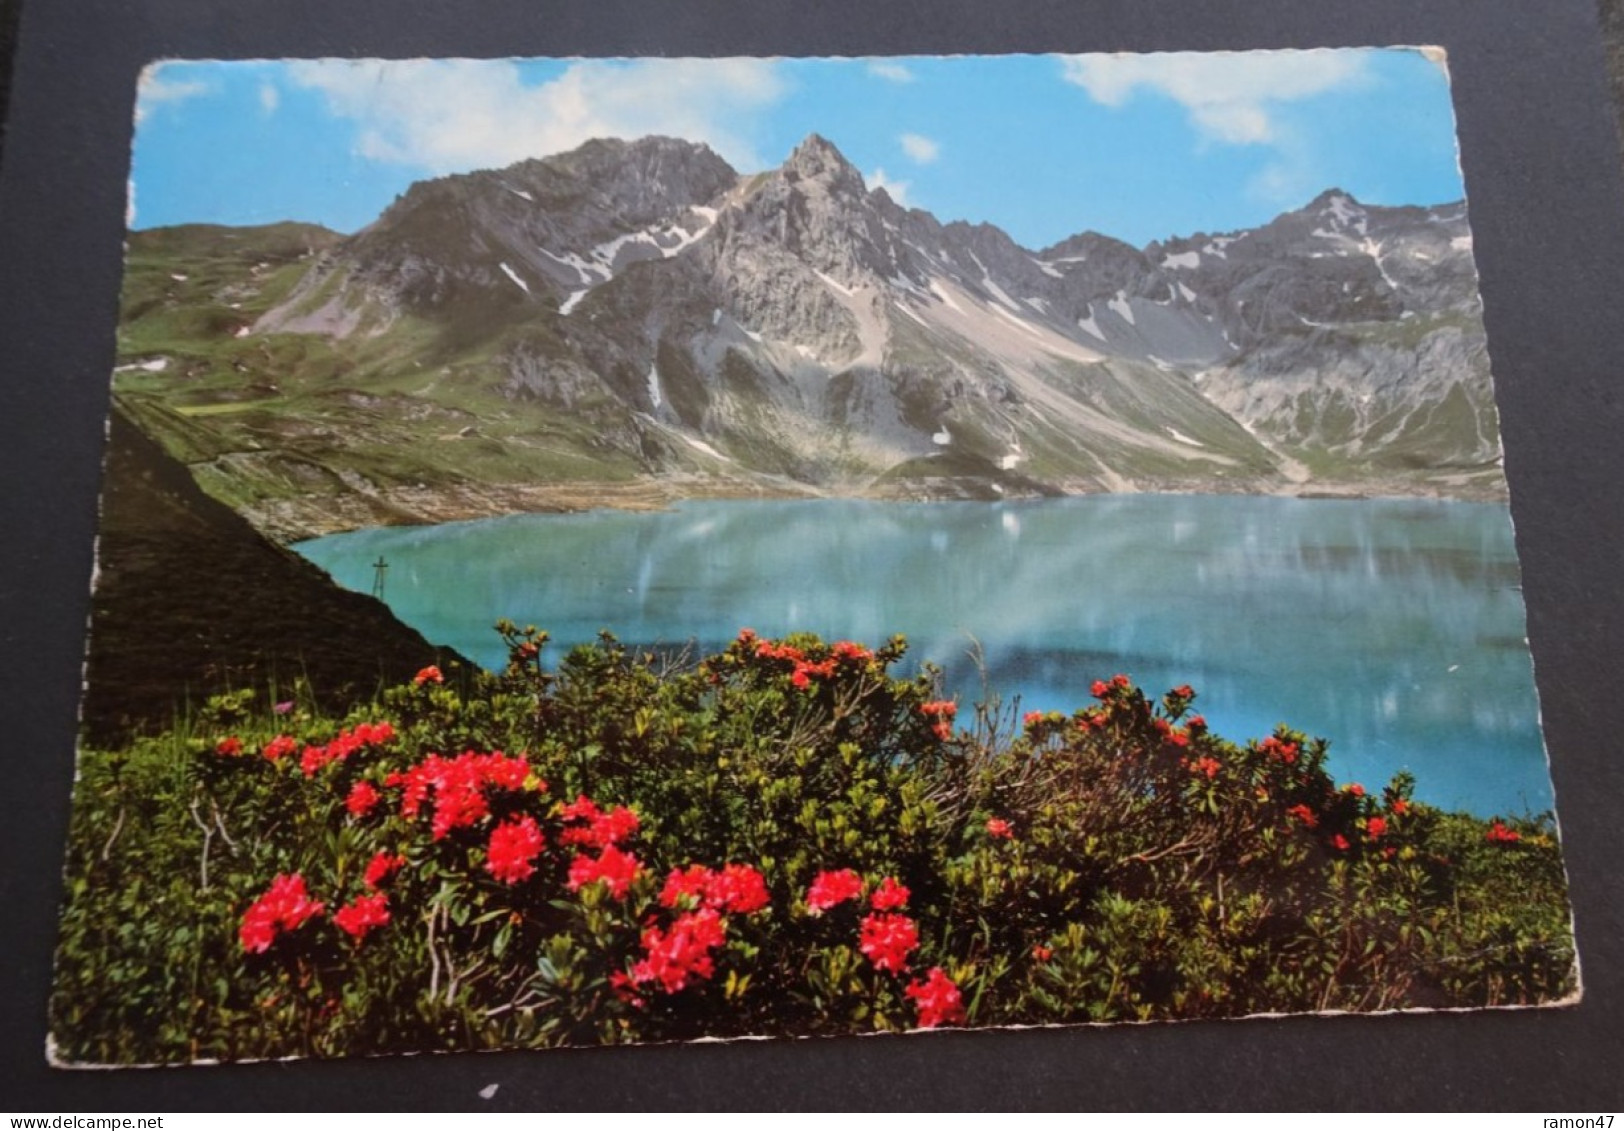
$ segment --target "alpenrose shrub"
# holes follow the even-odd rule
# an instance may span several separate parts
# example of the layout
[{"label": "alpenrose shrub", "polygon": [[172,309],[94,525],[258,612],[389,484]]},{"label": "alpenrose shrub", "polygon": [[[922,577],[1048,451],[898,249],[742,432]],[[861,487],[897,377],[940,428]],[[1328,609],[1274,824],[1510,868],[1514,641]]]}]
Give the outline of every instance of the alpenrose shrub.
[{"label": "alpenrose shrub", "polygon": [[114,1063],[626,1042],[751,1034],[825,1034],[937,1027],[1234,1016],[1248,1013],[1542,1003],[1571,993],[1574,967],[1563,874],[1550,819],[1450,815],[1413,800],[1408,776],[1377,790],[1335,783],[1325,771],[1325,743],[1284,728],[1241,746],[1211,734],[1186,686],[1153,700],[1122,675],[1092,683],[1088,705],[1070,715],[1034,713],[1002,739],[983,710],[972,733],[929,671],[910,681],[889,674],[905,648],[740,635],[725,652],[679,669],[605,638],[542,670],[543,633],[504,624],[508,668],[455,688],[432,668],[345,719],[318,718],[305,695],[258,712],[251,692],[222,697],[174,731],[118,751],[84,751],[75,801],[52,1025],[65,1060]]}]

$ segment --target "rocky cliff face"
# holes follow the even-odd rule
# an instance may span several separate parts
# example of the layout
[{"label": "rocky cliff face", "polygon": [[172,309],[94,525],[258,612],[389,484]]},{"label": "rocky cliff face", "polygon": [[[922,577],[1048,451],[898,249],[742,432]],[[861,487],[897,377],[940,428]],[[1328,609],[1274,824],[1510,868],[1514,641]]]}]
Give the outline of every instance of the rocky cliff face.
[{"label": "rocky cliff face", "polygon": [[942,222],[872,189],[829,141],[812,135],[778,169],[742,178],[707,148],[665,138],[592,142],[569,154],[415,185],[371,226],[331,248],[248,331],[253,339],[305,332],[438,375],[418,397],[493,395],[541,428],[577,432],[567,443],[587,479],[595,462],[648,475],[889,495],[980,496],[1087,490],[1417,490],[1481,495],[1499,490],[1498,439],[1464,208],[1368,208],[1336,189],[1256,230],[1175,239],[1139,249],[1088,231],[1037,252],[1022,248],[995,226]]}]

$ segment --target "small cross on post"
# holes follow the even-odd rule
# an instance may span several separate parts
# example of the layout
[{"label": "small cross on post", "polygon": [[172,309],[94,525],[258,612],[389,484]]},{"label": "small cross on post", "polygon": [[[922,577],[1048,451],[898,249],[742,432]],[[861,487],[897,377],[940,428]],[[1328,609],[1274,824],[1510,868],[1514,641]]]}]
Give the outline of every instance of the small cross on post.
[{"label": "small cross on post", "polygon": [[390,567],[381,554],[377,561],[373,563],[374,577],[372,588],[372,596],[380,600],[384,599],[385,585],[385,571]]}]

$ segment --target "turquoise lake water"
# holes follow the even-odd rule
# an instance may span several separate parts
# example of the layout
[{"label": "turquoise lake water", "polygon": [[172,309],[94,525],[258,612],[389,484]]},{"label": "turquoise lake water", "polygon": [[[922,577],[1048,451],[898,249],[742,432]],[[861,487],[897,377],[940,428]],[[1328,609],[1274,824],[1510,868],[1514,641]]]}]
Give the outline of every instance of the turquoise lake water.
[{"label": "turquoise lake water", "polygon": [[386,600],[399,617],[432,639],[494,668],[506,659],[491,625],[502,616],[549,630],[551,658],[609,628],[626,643],[721,647],[744,626],[768,636],[803,630],[872,644],[900,631],[912,646],[899,674],[933,660],[965,704],[982,696],[982,674],[966,653],[978,642],[988,684],[1029,711],[1086,706],[1090,681],[1124,671],[1154,693],[1188,682],[1213,729],[1234,740],[1264,735],[1280,721],[1330,740],[1333,773],[1375,788],[1401,768],[1416,773],[1422,799],[1483,814],[1537,812],[1552,806],[1509,514],[1504,506],[1405,500],[1318,500],[1217,496],[1118,495],[1003,503],[881,503],[849,500],[687,502],[660,513],[599,511],[357,531],[302,543],[294,548],[353,590],[370,592],[377,557],[388,560]]}]

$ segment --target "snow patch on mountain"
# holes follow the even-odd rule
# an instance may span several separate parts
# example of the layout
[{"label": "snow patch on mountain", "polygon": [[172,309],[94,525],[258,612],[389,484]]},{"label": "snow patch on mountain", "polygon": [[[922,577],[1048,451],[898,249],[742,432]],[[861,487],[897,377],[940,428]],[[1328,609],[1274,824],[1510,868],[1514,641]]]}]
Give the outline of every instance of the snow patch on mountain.
[{"label": "snow patch on mountain", "polygon": [[562,256],[543,247],[537,250],[556,262],[577,272],[580,282],[589,287],[608,280],[612,276],[612,272],[601,264],[590,262],[577,253],[570,252]]},{"label": "snow patch on mountain", "polygon": [[1119,290],[1113,299],[1107,302],[1107,307],[1130,325],[1134,325],[1136,321],[1134,312],[1125,292]]},{"label": "snow patch on mountain", "polygon": [[504,261],[499,264],[501,270],[507,275],[507,277],[523,290],[526,295],[531,294],[529,285]]}]

